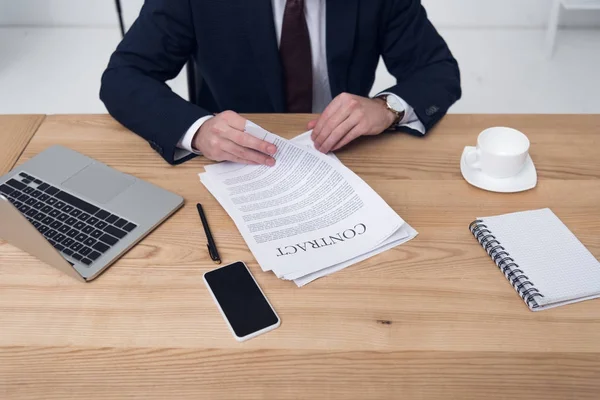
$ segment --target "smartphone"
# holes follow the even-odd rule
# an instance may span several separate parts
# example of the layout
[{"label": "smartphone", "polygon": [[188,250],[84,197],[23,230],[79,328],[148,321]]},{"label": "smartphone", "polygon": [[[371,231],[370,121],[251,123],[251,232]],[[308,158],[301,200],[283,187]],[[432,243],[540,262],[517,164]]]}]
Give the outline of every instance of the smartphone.
[{"label": "smartphone", "polygon": [[238,261],[204,274],[204,281],[236,340],[241,342],[272,330],[280,326],[280,319],[250,272],[245,263]]}]

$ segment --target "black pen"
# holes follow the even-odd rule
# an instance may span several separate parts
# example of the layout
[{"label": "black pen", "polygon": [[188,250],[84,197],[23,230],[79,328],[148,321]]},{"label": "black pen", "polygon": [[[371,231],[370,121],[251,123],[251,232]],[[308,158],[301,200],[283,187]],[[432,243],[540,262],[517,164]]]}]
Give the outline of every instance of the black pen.
[{"label": "black pen", "polygon": [[197,209],[204,229],[207,239],[208,243],[207,245],[210,257],[216,264],[220,264],[221,260],[217,250],[216,245],[212,236],[206,217],[201,204],[197,203]]}]

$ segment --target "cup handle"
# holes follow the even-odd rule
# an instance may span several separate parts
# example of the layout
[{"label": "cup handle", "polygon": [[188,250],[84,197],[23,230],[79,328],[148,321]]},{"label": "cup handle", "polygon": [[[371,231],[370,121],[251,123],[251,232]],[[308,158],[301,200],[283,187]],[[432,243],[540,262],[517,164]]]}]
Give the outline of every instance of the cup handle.
[{"label": "cup handle", "polygon": [[473,169],[480,170],[481,168],[481,162],[480,160],[481,152],[479,148],[474,148],[476,149],[472,149],[468,150],[465,156],[465,161],[468,166]]}]

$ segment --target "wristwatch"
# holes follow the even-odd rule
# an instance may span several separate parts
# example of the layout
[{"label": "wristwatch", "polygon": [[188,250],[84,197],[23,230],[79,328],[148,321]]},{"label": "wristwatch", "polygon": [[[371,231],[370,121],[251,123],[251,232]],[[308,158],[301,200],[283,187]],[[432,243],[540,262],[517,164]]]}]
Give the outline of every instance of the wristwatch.
[{"label": "wristwatch", "polygon": [[405,109],[400,101],[397,96],[390,95],[386,94],[383,94],[376,97],[381,98],[385,103],[387,109],[395,114],[396,118],[390,128],[398,124],[404,117],[405,113]]}]

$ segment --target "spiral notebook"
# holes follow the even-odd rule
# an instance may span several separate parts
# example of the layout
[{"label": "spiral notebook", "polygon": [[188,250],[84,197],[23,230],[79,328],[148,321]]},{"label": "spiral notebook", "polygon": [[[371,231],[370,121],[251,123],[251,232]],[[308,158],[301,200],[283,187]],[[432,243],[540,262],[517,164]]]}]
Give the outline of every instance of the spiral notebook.
[{"label": "spiral notebook", "polygon": [[468,226],[470,230],[526,304],[533,312],[600,297],[600,263],[585,247],[567,227],[551,210],[546,208],[497,216],[479,218]]}]

